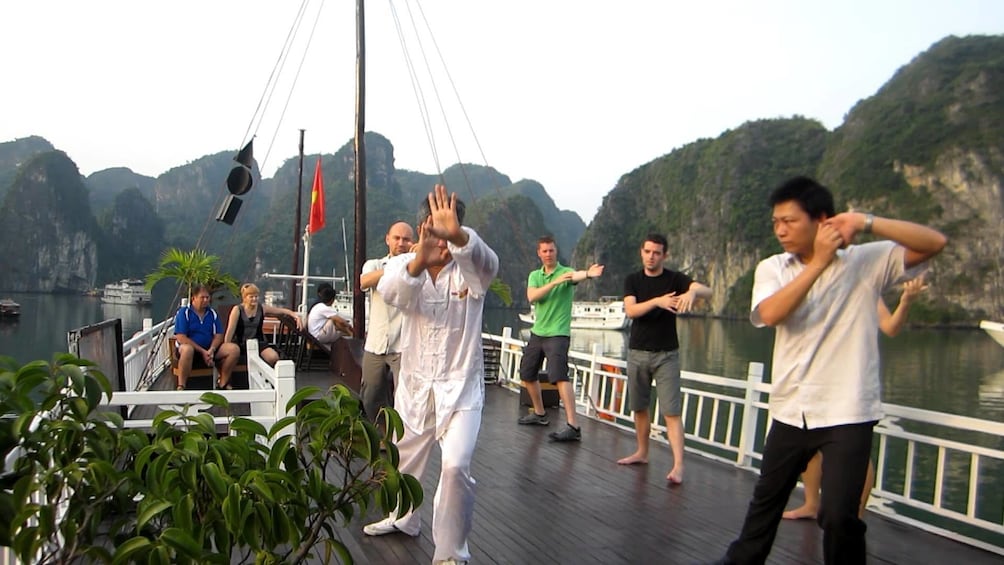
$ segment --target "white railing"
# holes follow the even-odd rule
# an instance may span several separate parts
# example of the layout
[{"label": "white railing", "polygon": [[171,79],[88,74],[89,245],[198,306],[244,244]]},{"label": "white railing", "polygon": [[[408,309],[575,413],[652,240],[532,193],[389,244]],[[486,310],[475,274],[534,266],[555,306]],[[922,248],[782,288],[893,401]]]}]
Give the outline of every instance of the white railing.
[{"label": "white railing", "polygon": [[[1004,472],[1004,451],[1000,448],[1004,434],[1004,423],[988,421],[884,403],[885,418],[876,426],[876,482],[868,509],[906,523],[1004,556],[1004,505],[1000,501]],[[688,451],[754,471],[759,468],[764,440],[769,427],[768,402],[771,385],[764,382],[764,364],[752,362],[746,375],[717,376],[681,370],[684,426]],[[634,431],[632,417],[626,401],[626,361],[602,356],[597,344],[591,354],[569,351],[570,374],[576,394],[577,412],[622,429]],[[504,328],[502,336],[483,334],[484,339],[500,347],[498,382],[515,391],[520,387],[518,369],[525,342],[512,337],[512,328]],[[665,428],[661,418],[652,418],[652,439],[666,443]]]},{"label": "white railing", "polygon": [[153,379],[143,379],[144,375],[159,375],[170,363],[168,347],[168,340],[164,338],[165,329],[174,324],[172,318],[153,325],[152,319],[146,317],[143,321],[143,330],[123,342],[124,388],[128,391],[134,391],[148,388]]},{"label": "white railing", "polygon": [[[288,413],[285,406],[296,391],[294,362],[287,360],[280,360],[273,369],[260,357],[257,340],[248,340],[247,366],[249,382],[249,390],[219,390],[213,391],[224,396],[231,403],[249,403],[251,408],[251,414],[248,418],[259,422],[267,429],[283,417],[295,414],[295,406]],[[191,390],[147,391],[114,392],[110,400],[103,396],[103,402],[109,406],[124,406],[130,410],[140,406],[153,406],[163,409],[181,409],[188,405],[190,411],[200,409],[199,398],[205,391]],[[152,428],[153,419],[129,419],[125,421],[126,428]],[[217,425],[227,425],[229,417],[217,416],[213,418]],[[285,433],[293,433],[288,428]]]}]

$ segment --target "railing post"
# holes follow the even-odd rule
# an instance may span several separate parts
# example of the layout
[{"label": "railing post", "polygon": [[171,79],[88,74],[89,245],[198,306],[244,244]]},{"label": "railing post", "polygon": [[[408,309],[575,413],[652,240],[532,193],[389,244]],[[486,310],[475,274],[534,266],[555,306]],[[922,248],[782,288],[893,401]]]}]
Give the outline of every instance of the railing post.
[{"label": "railing post", "polygon": [[595,418],[597,416],[596,399],[600,399],[600,382],[605,381],[606,377],[599,377],[597,371],[600,365],[596,359],[603,354],[602,345],[599,343],[593,343],[591,349],[591,356],[590,360],[589,371],[586,377],[588,386],[587,394],[591,402],[587,403],[587,412],[590,416]]},{"label": "railing post", "polygon": [[763,376],[764,364],[756,362],[751,362],[748,367],[742,421],[736,463],[739,467],[751,467],[755,445],[758,416],[758,411],[754,404],[757,399],[759,385],[763,383]]},{"label": "railing post", "polygon": [[[509,384],[513,379],[512,362],[513,355],[508,343],[512,338],[512,328],[505,326],[502,330],[502,336],[499,368],[501,381],[503,371],[505,375],[504,381]],[[504,366],[505,371],[502,370]]]},{"label": "railing post", "polygon": [[[276,392],[275,405],[275,419],[277,421],[287,416],[296,416],[296,406],[291,406],[287,412],[285,407],[296,391],[295,366],[293,360],[280,360],[275,367]],[[291,424],[285,427],[275,436],[276,438],[286,435],[292,435],[295,427]]]}]

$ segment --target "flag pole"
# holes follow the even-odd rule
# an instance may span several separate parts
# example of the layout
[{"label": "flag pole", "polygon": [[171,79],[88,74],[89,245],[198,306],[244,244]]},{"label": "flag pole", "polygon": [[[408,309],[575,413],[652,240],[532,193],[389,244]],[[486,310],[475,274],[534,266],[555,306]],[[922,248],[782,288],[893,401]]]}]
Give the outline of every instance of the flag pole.
[{"label": "flag pole", "polygon": [[304,230],[303,238],[304,246],[304,262],[301,283],[301,300],[299,310],[306,320],[307,313],[308,280],[309,274],[310,252],[310,247],[311,237],[309,225]]}]

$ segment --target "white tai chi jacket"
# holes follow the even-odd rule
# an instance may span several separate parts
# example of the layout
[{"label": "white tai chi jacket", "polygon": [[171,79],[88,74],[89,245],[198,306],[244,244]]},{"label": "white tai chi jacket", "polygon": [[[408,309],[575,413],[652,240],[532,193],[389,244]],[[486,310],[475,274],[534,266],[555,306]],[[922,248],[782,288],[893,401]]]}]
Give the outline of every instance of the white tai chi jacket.
[{"label": "white tai chi jacket", "polygon": [[377,288],[386,303],[401,310],[404,315],[400,340],[401,370],[395,394],[395,408],[400,414],[405,425],[415,433],[421,433],[425,425],[428,407],[434,407],[437,438],[441,436],[453,412],[461,410],[482,410],[484,402],[484,370],[481,332],[485,296],[498,270],[499,262],[497,255],[471,228],[463,227],[470,237],[468,243],[463,247],[447,244],[453,260],[442,269],[434,283],[426,270],[414,278],[407,272],[407,264],[416,257],[414,253],[402,254],[388,261]]}]

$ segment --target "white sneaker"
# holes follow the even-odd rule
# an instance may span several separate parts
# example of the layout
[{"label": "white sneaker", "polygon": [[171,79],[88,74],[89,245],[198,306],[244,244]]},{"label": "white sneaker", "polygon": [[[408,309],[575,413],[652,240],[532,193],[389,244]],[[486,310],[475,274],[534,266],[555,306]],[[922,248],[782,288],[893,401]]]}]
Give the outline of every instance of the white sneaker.
[{"label": "white sneaker", "polygon": [[459,561],[452,559],[436,561],[432,565],[467,565],[468,561]]},{"label": "white sneaker", "polygon": [[390,534],[398,532],[413,536],[418,536],[419,532],[412,533],[401,530],[395,525],[396,517],[388,517],[383,520],[366,525],[363,529],[364,534],[371,536],[378,536]]}]

